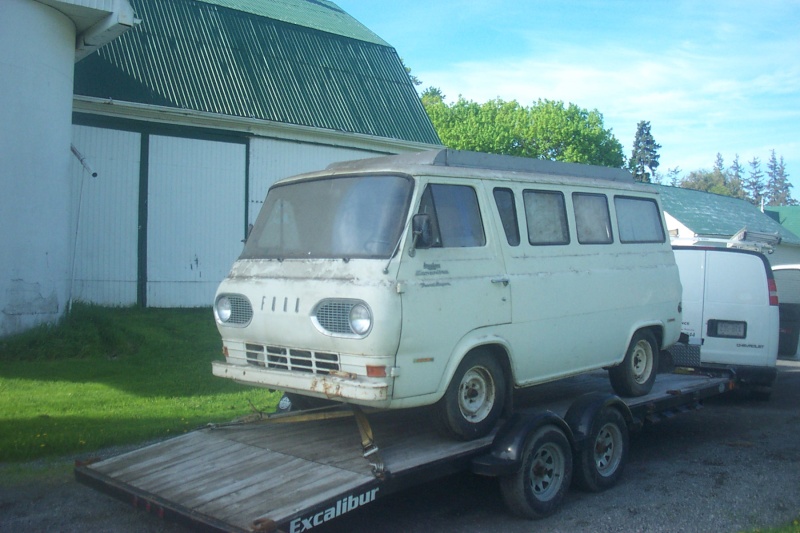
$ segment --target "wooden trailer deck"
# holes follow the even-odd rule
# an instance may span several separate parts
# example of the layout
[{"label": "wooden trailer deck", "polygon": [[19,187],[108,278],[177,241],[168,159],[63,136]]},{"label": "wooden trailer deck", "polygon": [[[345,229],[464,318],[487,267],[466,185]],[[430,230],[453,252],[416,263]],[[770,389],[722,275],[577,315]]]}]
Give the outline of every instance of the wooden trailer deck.
[{"label": "wooden trailer deck", "polygon": [[[421,409],[374,413],[368,415],[379,453],[364,458],[361,438],[355,417],[308,421],[253,423],[206,428],[95,463],[75,466],[76,479],[162,516],[191,523],[194,527],[226,531],[272,531],[278,528],[294,532],[327,521],[399,489],[469,467],[471,459],[489,449],[493,435],[471,442],[455,441],[438,435]],[[697,405],[704,398],[728,390],[731,378],[660,374],[650,395],[625,400],[640,421]],[[549,409],[561,416],[579,395],[594,390],[611,391],[606,373],[602,372],[535,387],[517,395],[515,407],[525,410],[522,404]],[[384,476],[376,476],[371,465],[379,456],[385,466]]]}]

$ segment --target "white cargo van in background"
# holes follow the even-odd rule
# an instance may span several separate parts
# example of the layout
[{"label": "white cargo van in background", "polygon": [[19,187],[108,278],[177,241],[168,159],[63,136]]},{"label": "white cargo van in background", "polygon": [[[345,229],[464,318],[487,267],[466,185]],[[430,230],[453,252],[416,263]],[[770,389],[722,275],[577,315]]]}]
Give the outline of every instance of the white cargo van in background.
[{"label": "white cargo van in background", "polygon": [[734,369],[738,380],[760,396],[768,397],[777,372],[776,365],[778,349],[779,315],[777,291],[772,272],[764,255],[757,252],[728,248],[677,246],[673,248],[683,287],[683,311],[681,340],[670,349],[674,365],[692,367],[722,367]]},{"label": "white cargo van in background", "polygon": [[619,169],[447,150],[334,164],[326,170],[282,180],[272,186],[242,253],[217,291],[214,308],[226,360],[212,364],[215,375],[296,395],[390,409],[434,405],[435,418],[447,432],[461,439],[475,439],[490,432],[510,402],[512,390],[605,368],[617,393],[637,397],[649,393],[657,374],[659,352],[676,342],[680,333],[680,283],[657,191],[635,182],[629,172]]},{"label": "white cargo van in background", "polygon": [[784,358],[796,359],[800,358],[800,264],[786,264],[784,265],[774,265],[772,269],[777,287],[780,304],[780,318],[779,357]]}]

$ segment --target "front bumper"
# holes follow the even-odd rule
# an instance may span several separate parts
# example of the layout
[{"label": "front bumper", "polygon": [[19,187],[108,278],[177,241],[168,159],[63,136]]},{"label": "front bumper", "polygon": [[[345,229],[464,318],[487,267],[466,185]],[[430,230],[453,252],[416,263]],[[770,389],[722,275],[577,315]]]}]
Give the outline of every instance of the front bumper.
[{"label": "front bumper", "polygon": [[390,402],[389,377],[384,381],[373,378],[348,377],[271,369],[253,365],[241,365],[222,362],[212,362],[213,375],[230,379],[241,383],[334,400],[381,408],[387,407]]}]

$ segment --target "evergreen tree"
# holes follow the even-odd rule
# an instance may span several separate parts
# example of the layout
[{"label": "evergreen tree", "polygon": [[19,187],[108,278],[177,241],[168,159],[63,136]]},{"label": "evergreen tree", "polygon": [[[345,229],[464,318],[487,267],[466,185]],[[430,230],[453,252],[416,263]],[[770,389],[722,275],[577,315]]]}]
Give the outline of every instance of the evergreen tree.
[{"label": "evergreen tree", "polygon": [[765,187],[763,177],[763,173],[761,169],[761,163],[758,157],[754,157],[749,163],[750,169],[749,176],[745,182],[745,189],[748,194],[748,199],[757,206],[760,207],[764,197]]},{"label": "evergreen tree", "polygon": [[633,174],[636,181],[649,183],[656,170],[659,165],[659,154],[656,152],[662,147],[654,139],[651,133],[650,121],[640,121],[637,126],[631,157],[629,161],[629,169]]},{"label": "evergreen tree", "polygon": [[744,189],[744,169],[740,163],[738,154],[736,154],[733,162],[730,167],[728,174],[729,180],[729,187],[731,190],[733,196],[742,199],[748,199]]},{"label": "evergreen tree", "polygon": [[782,155],[779,163],[773,148],[767,167],[767,177],[768,175],[766,200],[769,206],[778,206],[793,205],[794,201],[791,197],[791,191],[792,185],[788,180],[788,175],[785,169],[785,164]]},{"label": "evergreen tree", "polygon": [[669,179],[669,185],[674,187],[679,185],[679,175],[681,171],[679,167],[674,167],[667,170],[667,176]]}]

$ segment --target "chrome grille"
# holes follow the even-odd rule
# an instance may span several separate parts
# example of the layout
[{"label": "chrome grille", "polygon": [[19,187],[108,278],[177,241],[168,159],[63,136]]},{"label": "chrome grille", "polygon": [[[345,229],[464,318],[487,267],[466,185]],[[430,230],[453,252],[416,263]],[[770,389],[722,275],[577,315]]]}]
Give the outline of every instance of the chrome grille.
[{"label": "chrome grille", "polygon": [[353,334],[350,325],[349,315],[351,310],[358,302],[351,300],[326,300],[319,305],[316,310],[316,317],[317,321],[322,328],[332,333],[351,335]]},{"label": "chrome grille", "polygon": [[248,299],[242,295],[234,294],[228,294],[227,297],[231,304],[231,316],[227,323],[228,324],[245,325],[249,324],[253,316],[253,311],[250,303]]},{"label": "chrome grille", "polygon": [[265,346],[247,343],[246,348],[246,356],[249,364],[270,368],[319,374],[328,374],[332,371],[340,370],[338,354],[332,353],[293,349],[277,346]]}]

